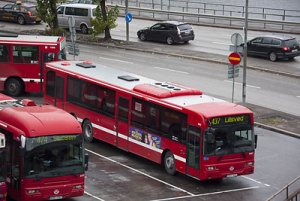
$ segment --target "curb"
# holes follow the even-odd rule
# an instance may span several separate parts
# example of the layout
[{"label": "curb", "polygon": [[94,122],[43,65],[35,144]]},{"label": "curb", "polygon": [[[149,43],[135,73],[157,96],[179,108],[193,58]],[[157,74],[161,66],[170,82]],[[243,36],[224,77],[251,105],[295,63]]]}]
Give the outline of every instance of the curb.
[{"label": "curb", "polygon": [[254,122],[254,125],[258,127],[263,128],[267,130],[269,130],[279,133],[293,137],[300,139],[300,134],[295,133],[288,131],[282,129],[267,125],[257,122]]}]

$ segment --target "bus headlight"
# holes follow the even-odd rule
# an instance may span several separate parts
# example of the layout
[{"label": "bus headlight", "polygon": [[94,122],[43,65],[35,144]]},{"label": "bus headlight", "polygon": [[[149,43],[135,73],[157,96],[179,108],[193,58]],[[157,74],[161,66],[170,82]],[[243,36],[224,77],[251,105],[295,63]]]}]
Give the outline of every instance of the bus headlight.
[{"label": "bus headlight", "polygon": [[32,190],[27,190],[27,193],[31,195],[39,192],[38,190],[30,189]]},{"label": "bus headlight", "polygon": [[214,166],[208,166],[207,169],[208,171],[212,171],[216,169],[216,167]]}]

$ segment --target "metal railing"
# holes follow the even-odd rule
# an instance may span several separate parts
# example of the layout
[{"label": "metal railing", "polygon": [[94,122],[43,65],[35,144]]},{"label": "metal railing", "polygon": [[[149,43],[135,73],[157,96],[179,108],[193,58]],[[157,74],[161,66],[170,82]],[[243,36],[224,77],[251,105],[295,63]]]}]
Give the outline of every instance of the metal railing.
[{"label": "metal railing", "polygon": [[[195,2],[184,0],[148,0],[147,2],[144,0],[129,0],[129,10],[135,17],[159,20],[175,20],[188,22],[198,24],[214,25],[230,27],[244,27],[244,18],[245,10],[244,6],[240,6],[208,3]],[[253,7],[249,7],[248,11],[249,27],[251,29],[283,31],[294,33],[300,33],[300,10],[290,10],[267,8]],[[106,0],[108,4],[117,5],[125,11],[124,7],[125,0]]]},{"label": "metal railing", "polygon": [[266,200],[267,201],[278,201],[276,200],[285,201],[300,201],[300,176],[299,176],[290,183],[282,189],[276,193]]},{"label": "metal railing", "polygon": [[[130,6],[129,10],[135,17],[146,18],[150,18],[158,20],[175,20],[188,22],[197,24],[215,24],[228,27],[243,27],[244,23],[244,17],[207,14],[195,13],[175,11],[168,11],[157,9],[153,9]],[[255,28],[268,30],[273,29],[271,30],[283,31],[281,30],[289,31],[295,33],[300,33],[300,22],[276,20],[272,20],[256,18],[248,18],[248,23],[249,28]],[[120,9],[124,11],[119,13],[125,13],[125,8],[126,7],[122,5],[118,5]]]}]

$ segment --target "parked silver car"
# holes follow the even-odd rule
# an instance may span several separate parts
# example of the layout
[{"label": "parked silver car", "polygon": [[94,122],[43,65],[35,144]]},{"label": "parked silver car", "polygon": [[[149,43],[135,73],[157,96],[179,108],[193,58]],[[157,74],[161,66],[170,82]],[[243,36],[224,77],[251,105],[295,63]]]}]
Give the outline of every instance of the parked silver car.
[{"label": "parked silver car", "polygon": [[71,17],[73,17],[75,21],[75,26],[76,30],[80,30],[83,34],[87,34],[89,30],[89,29],[93,28],[91,26],[90,20],[91,18],[95,18],[95,14],[97,6],[98,5],[88,4],[61,4],[57,9],[57,13],[58,23],[59,27],[66,28],[70,27],[69,26],[68,19]]}]

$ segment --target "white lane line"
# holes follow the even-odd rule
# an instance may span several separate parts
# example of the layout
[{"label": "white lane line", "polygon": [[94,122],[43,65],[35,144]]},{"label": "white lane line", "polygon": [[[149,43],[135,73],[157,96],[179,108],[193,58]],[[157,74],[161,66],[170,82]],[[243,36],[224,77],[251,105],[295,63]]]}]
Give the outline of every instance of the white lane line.
[{"label": "white lane line", "polygon": [[134,171],[147,177],[157,181],[171,187],[186,193],[192,196],[194,196],[194,194],[187,191],[183,189],[173,185],[161,180],[151,176],[143,172],[126,165],[114,160],[97,153],[88,149],[84,149],[87,151],[93,154],[110,161],[126,168]]},{"label": "white lane line", "polygon": [[246,176],[241,176],[244,178],[252,181],[256,183],[264,185],[268,187],[270,187],[270,185],[268,184],[266,184],[251,178]]},{"label": "white lane line", "polygon": [[86,191],[84,191],[85,194],[96,199],[102,201],[106,201],[102,199],[91,194]]},{"label": "white lane line", "polygon": [[[261,89],[261,87],[250,85],[245,85],[248,87],[259,89]],[[232,83],[234,81],[229,80],[225,80],[223,81]],[[234,83],[238,85],[244,85],[242,83],[236,82]]]},{"label": "white lane line", "polygon": [[297,96],[295,97],[300,98],[300,96]]},{"label": "white lane line", "polygon": [[154,68],[163,70],[175,72],[185,74],[190,74],[188,72],[175,70],[171,69],[158,67],[154,67]]},{"label": "white lane line", "polygon": [[133,62],[126,61],[115,59],[113,59],[105,57],[99,57],[99,59],[103,59],[113,61],[121,62],[131,64],[133,64]]},{"label": "white lane line", "polygon": [[219,42],[213,42],[211,43],[217,44],[229,46],[233,44]]},{"label": "white lane line", "polygon": [[188,198],[201,197],[211,195],[221,194],[226,193],[242,191],[256,189],[260,187],[258,186],[253,186],[255,187],[251,187],[236,189],[222,191],[218,191],[209,193],[205,193],[196,195],[186,196],[177,197],[161,199],[151,200],[152,201],[164,201],[171,200],[184,199]]}]

